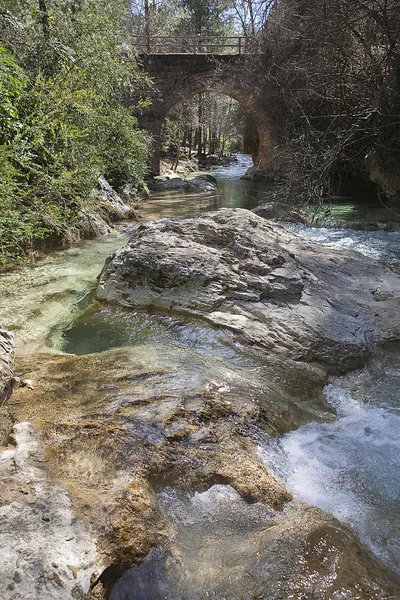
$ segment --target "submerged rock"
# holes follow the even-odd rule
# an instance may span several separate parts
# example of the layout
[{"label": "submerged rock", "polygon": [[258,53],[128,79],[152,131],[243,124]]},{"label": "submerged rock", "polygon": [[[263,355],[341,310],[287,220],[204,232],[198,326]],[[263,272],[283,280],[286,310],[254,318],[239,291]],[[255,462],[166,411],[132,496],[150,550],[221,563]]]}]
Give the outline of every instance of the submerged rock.
[{"label": "submerged rock", "polygon": [[[35,519],[50,515],[51,520],[35,527],[35,539],[47,541],[54,523],[70,545],[59,550],[77,553],[73,559],[57,555],[58,549],[45,546],[46,552],[35,557],[36,574],[43,571],[42,561],[55,562],[63,575],[67,558],[75,568],[81,588],[92,572],[94,588],[87,598],[104,598],[115,584],[111,598],[134,598],[137,591],[150,600],[216,597],[243,598],[246,594],[273,600],[302,594],[320,598],[396,598],[400,590],[400,581],[356,541],[351,530],[323,511],[291,502],[291,495],[278,480],[271,476],[261,458],[253,435],[262,419],[262,405],[249,400],[249,387],[204,386],[188,373],[188,358],[184,356],[161,368],[164,348],[151,350],[138,346],[84,356],[55,355],[49,363],[37,357],[33,367],[40,386],[30,391],[20,387],[17,392],[17,417],[28,399],[35,405],[34,417],[39,427],[45,423],[46,459],[52,474],[75,499],[75,509],[96,535],[98,547],[97,559],[81,523],[72,517],[65,531],[66,492],[53,485],[40,507],[35,496],[27,496],[23,511],[35,510]],[[50,480],[22,462],[17,485],[26,485],[20,493],[35,493],[27,484],[38,480],[47,486]],[[291,380],[298,367],[295,362],[286,374],[297,403],[304,393],[298,375]],[[22,560],[19,570],[20,577],[30,581],[34,570],[30,561]],[[62,583],[58,598],[70,597],[64,593],[72,578]],[[2,526],[9,532],[12,525],[8,512]],[[24,424],[22,432],[34,441],[32,429]],[[29,373],[30,360],[27,356],[20,366]],[[275,406],[287,419],[290,408]],[[20,528],[29,548],[33,538]],[[86,568],[79,552],[88,550]],[[8,578],[13,574],[7,562],[3,568]],[[207,367],[211,378],[212,368],[206,360],[200,371]],[[62,509],[56,520],[51,510]],[[102,561],[104,570],[100,575],[97,567]],[[274,411],[269,409],[267,418],[272,420]],[[76,588],[71,597],[80,597]],[[44,572],[53,574],[55,566]]]},{"label": "submerged rock", "polygon": [[[243,209],[224,209],[180,222],[167,220],[140,226],[126,247],[112,254],[101,273],[97,296],[99,300],[117,303],[127,307],[147,309],[167,313],[182,313],[202,318],[214,325],[235,331],[246,344],[254,345],[264,352],[283,355],[294,360],[319,363],[334,374],[362,366],[368,350],[378,343],[400,339],[400,317],[398,309],[400,296],[400,280],[394,275],[386,272],[374,261],[350,251],[333,249],[307,241]],[[376,290],[392,293],[385,301],[376,303]]]},{"label": "submerged rock", "polygon": [[215,485],[206,492],[184,497],[171,488],[163,490],[158,499],[174,523],[174,534],[167,547],[154,548],[141,564],[126,571],[111,593],[110,600],[118,600],[137,597],[132,590],[141,598],[155,600],[202,600],[209,597],[220,599],[241,600],[245,598],[272,600],[291,598],[311,598],[329,600],[340,598],[369,598],[394,599],[398,592],[398,578],[385,569],[354,540],[349,529],[324,512],[300,503],[288,506],[284,514],[275,513],[260,503],[248,505],[228,485]]},{"label": "submerged rock", "polygon": [[[111,337],[115,329],[115,348],[91,346],[90,354],[39,353],[36,340],[19,355],[18,372],[35,384],[16,389],[9,407],[15,424],[15,443],[0,454],[2,486],[0,533],[7,551],[2,567],[6,598],[81,598],[92,583],[85,600],[100,598],[165,598],[276,598],[280,597],[390,599],[400,597],[400,581],[357,542],[351,531],[325,512],[291,502],[291,493],[269,471],[259,452],[259,445],[314,418],[332,418],[332,412],[323,402],[321,391],[326,381],[326,369],[345,369],[362,361],[364,353],[375,344],[400,335],[396,311],[400,291],[397,277],[384,273],[376,263],[350,252],[318,247],[244,210],[224,210],[192,220],[141,226],[129,244],[109,259],[97,294],[125,306],[172,313],[171,320],[154,313],[141,327],[129,318],[134,311],[98,305],[101,310],[121,313],[107,316],[107,328],[96,330],[97,338]],[[33,305],[46,315],[47,328],[55,328],[41,290]],[[171,338],[157,334],[157,321],[164,323]],[[89,323],[91,307],[78,319],[77,326]],[[29,323],[37,336],[37,322],[28,310]],[[76,272],[67,287],[76,284]],[[86,342],[88,329],[80,331]]]}]

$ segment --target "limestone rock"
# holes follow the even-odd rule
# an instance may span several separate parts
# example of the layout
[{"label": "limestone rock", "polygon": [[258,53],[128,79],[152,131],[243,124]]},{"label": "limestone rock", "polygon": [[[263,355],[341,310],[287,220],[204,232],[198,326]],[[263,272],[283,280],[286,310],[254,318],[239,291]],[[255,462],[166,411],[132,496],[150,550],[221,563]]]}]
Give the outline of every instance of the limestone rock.
[{"label": "limestone rock", "polygon": [[266,219],[279,220],[287,222],[302,223],[309,223],[309,219],[306,213],[287,204],[283,204],[278,202],[271,202],[256,207],[251,211],[259,216]]},{"label": "limestone rock", "polygon": [[155,177],[148,181],[148,185],[151,191],[173,191],[184,190],[186,185],[186,181],[178,175],[166,175]]},{"label": "limestone rock", "polygon": [[144,183],[127,183],[119,190],[119,194],[124,203],[130,204],[133,202],[137,202],[144,198],[148,197],[149,193],[148,186]]},{"label": "limestone rock", "polygon": [[[307,241],[243,209],[223,209],[184,221],[164,221],[140,226],[127,246],[110,256],[103,270],[97,294],[99,300],[117,303],[127,307],[147,309],[167,313],[182,313],[203,318],[213,325],[235,331],[247,344],[255,346],[267,353],[282,355],[298,361],[317,362],[334,374],[361,366],[368,350],[378,343],[400,339],[400,317],[399,313],[400,281],[395,275],[386,272],[374,261],[350,251],[333,249]],[[377,302],[372,290],[389,291],[393,294],[384,301]]]},{"label": "limestone rock", "polygon": [[92,211],[85,207],[82,209],[79,221],[77,226],[80,234],[83,238],[87,239],[91,239],[109,233],[111,229],[108,223],[99,215],[92,212]]},{"label": "limestone rock", "polygon": [[7,392],[10,385],[10,381],[13,373],[14,355],[14,340],[12,335],[0,325],[0,398]]},{"label": "limestone rock", "polygon": [[212,176],[207,174],[202,174],[187,180],[186,190],[190,192],[198,193],[209,192],[214,192],[217,188],[217,183],[216,179]]},{"label": "limestone rock", "polygon": [[154,191],[185,191],[193,193],[202,193],[215,191],[217,187],[216,179],[210,175],[206,174],[203,174],[184,179],[176,175],[166,175],[153,178],[149,183],[150,188]]},{"label": "limestone rock", "polygon": [[111,223],[117,221],[135,217],[135,212],[132,207],[124,203],[122,199],[106,180],[101,176],[98,180],[94,189],[91,194],[91,200],[94,205],[94,211],[107,223]]},{"label": "limestone rock", "polygon": [[340,525],[331,515],[299,503],[290,504],[283,515],[270,512],[261,504],[247,505],[229,486],[217,485],[202,494],[197,494],[188,500],[169,490],[159,496],[174,522],[175,532],[167,547],[153,548],[143,562],[125,572],[111,594],[111,599],[128,597],[131,590],[146,590],[146,596],[155,600],[191,598],[197,600],[208,597],[237,599],[256,598],[267,600],[298,598],[333,600],[340,598],[394,600],[399,594],[399,578],[381,565],[377,560],[356,541],[347,527]]},{"label": "limestone rock", "polygon": [[40,598],[66,600],[71,598],[82,599],[89,589],[91,577],[98,567],[94,541],[73,513],[69,496],[63,488],[53,484],[44,471],[39,467],[40,459],[39,445],[32,427],[29,423],[20,423],[14,427],[14,436],[15,446],[11,446],[0,454],[0,543],[2,550],[0,568],[0,576],[2,584],[2,599]]}]

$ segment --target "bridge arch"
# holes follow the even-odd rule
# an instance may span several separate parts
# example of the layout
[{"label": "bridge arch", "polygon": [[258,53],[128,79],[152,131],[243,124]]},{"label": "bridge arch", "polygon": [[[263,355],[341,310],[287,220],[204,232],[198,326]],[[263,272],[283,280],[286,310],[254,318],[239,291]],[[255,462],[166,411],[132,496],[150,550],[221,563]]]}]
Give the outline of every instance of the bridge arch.
[{"label": "bridge arch", "polygon": [[148,66],[149,74],[153,77],[154,90],[151,96],[151,106],[138,116],[139,125],[148,131],[152,137],[152,145],[149,160],[151,171],[155,174],[159,174],[160,162],[160,146],[162,126],[171,109],[185,99],[203,92],[215,92],[230,97],[238,102],[244,109],[249,118],[254,124],[258,139],[258,149],[255,163],[257,167],[267,169],[274,170],[272,154],[275,144],[268,125],[268,120],[253,90],[240,84],[232,74],[232,69],[221,68],[221,63],[232,62],[233,56],[212,57],[203,55],[158,55],[151,58]]}]

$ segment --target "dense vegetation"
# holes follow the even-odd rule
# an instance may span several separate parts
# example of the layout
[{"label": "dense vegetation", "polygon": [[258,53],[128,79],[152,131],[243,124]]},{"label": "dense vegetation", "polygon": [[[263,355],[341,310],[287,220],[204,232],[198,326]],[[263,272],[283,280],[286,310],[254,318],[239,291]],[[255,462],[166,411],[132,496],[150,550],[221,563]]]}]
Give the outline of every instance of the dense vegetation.
[{"label": "dense vegetation", "polygon": [[351,178],[356,178],[373,181],[390,202],[400,203],[400,3],[395,0],[281,0],[275,4],[258,37],[260,62],[255,62],[251,57],[247,62],[245,76],[257,85],[274,135],[278,143],[277,151],[285,173],[281,193],[292,199],[304,196],[318,201],[336,192],[341,182]]},{"label": "dense vegetation", "polygon": [[0,15],[0,263],[22,257],[42,239],[63,237],[79,223],[81,211],[97,178],[103,173],[115,187],[127,182],[133,182],[144,175],[147,146],[146,135],[138,129],[136,120],[126,102],[142,84],[143,76],[139,77],[132,49],[127,42],[128,30],[125,22],[129,15],[129,4],[123,0],[81,0],[76,2],[62,1],[54,2],[13,0],[4,2]]}]

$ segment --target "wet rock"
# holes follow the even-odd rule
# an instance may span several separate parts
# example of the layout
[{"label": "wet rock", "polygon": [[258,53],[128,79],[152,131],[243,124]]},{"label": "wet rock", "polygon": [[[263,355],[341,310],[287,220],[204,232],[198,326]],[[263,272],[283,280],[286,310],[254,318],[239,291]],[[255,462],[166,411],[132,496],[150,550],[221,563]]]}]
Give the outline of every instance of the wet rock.
[{"label": "wet rock", "polygon": [[357,231],[377,231],[380,229],[380,225],[376,222],[370,222],[357,221],[353,222],[347,223],[342,224],[344,229],[349,229]]},{"label": "wet rock", "polygon": [[214,192],[217,188],[217,183],[216,179],[212,176],[207,174],[202,174],[187,180],[186,190],[190,192],[197,193]]},{"label": "wet rock", "polygon": [[294,208],[289,205],[287,205],[277,202],[270,202],[252,209],[252,212],[263,218],[273,220],[279,220],[287,222],[300,223],[309,223],[310,220],[307,215],[303,211]]},{"label": "wet rock", "polygon": [[[143,308],[166,313],[181,313],[202,318],[214,325],[234,331],[242,340],[268,354],[284,355],[298,361],[317,362],[334,374],[362,366],[367,352],[376,344],[400,338],[400,317],[399,313],[400,281],[395,275],[386,272],[374,261],[350,251],[327,248],[305,240],[243,209],[223,209],[197,218],[178,222],[167,221],[141,226],[126,247],[113,254],[107,262],[100,278],[102,282],[97,291],[97,299],[135,308]],[[377,305],[372,292],[377,287],[383,292],[389,290],[393,295]]]},{"label": "wet rock", "polygon": [[158,176],[153,178],[148,181],[148,186],[151,191],[173,191],[184,190],[186,185],[186,181],[178,175],[164,175],[162,176]]},{"label": "wet rock", "polygon": [[[112,350],[85,356],[53,355],[50,361],[43,356],[25,357],[20,362],[21,371],[39,383],[34,389],[18,388],[12,398],[17,419],[34,406],[33,416],[46,447],[46,466],[54,481],[60,481],[74,499],[74,511],[79,520],[71,519],[65,533],[68,544],[84,543],[87,538],[77,528],[82,519],[96,535],[99,558],[92,561],[103,568],[87,567],[94,587],[87,598],[104,598],[132,566],[153,555],[152,548],[168,549],[169,557],[165,579],[169,586],[158,596],[158,581],[155,571],[144,589],[148,598],[202,598],[203,589],[217,590],[217,597],[243,598],[243,586],[264,598],[271,589],[271,599],[300,592],[333,599],[346,591],[350,598],[359,583],[360,599],[370,598],[372,586],[383,599],[398,589],[395,578],[360,546],[349,531],[327,514],[304,506],[298,510],[290,503],[291,496],[282,483],[273,478],[259,456],[254,434],[263,419],[264,401],[251,402],[249,386],[212,384],[212,367],[206,359],[204,365],[196,365],[196,375],[191,382],[186,356],[177,357],[161,368],[165,348],[150,351],[141,346]],[[186,522],[196,527],[182,531],[174,515],[184,515],[178,502],[168,507],[158,499],[171,486],[184,498],[211,497],[202,512],[197,506]],[[282,367],[281,378],[285,378],[297,404],[310,395],[310,390],[303,391],[303,385],[315,386],[316,372],[309,370],[299,378],[299,363],[288,363]],[[71,557],[49,552],[46,565],[52,563],[50,585],[55,585],[58,571],[67,573],[70,582],[79,583],[84,571],[78,554]],[[285,427],[291,426],[290,408],[281,392],[277,402],[275,388],[270,387],[271,403],[267,412],[269,422],[282,410]],[[35,501],[35,488],[29,485],[32,475],[25,464],[21,470],[28,478],[3,487],[25,496],[29,505]],[[43,527],[51,527],[53,522],[48,499],[39,513],[41,537]],[[228,501],[220,506],[213,494],[213,488],[229,488]],[[199,382],[198,371],[207,370],[206,384]],[[24,580],[25,563],[17,570]],[[65,496],[56,497],[59,510]],[[228,566],[222,571],[219,560]],[[253,573],[250,584],[247,574]],[[280,372],[275,364],[274,373]]]},{"label": "wet rock", "polygon": [[289,505],[283,515],[275,513],[260,503],[248,506],[229,486],[215,485],[206,492],[184,497],[171,488],[163,490],[158,499],[174,524],[174,534],[168,546],[154,548],[141,564],[126,571],[111,593],[111,600],[129,598],[131,589],[139,592],[141,597],[156,600],[172,600],[188,598],[199,600],[208,597],[233,599],[256,598],[271,600],[290,598],[310,598],[332,600],[339,598],[378,599],[394,600],[399,592],[400,579],[388,571],[356,541],[347,527],[341,525],[328,514],[300,503]]},{"label": "wet rock", "polygon": [[[106,564],[132,564],[147,554],[151,547],[163,543],[171,534],[170,524],[156,504],[155,490],[171,483],[183,491],[204,490],[217,483],[228,483],[249,502],[263,501],[280,510],[291,497],[281,482],[270,475],[257,453],[257,449],[249,434],[249,427],[259,419],[260,408],[256,403],[243,401],[243,391],[221,386],[213,388],[195,381],[188,390],[187,358],[182,357],[181,375],[174,364],[168,369],[160,369],[160,356],[147,354],[139,347],[113,350],[86,356],[57,356],[49,363],[35,359],[35,378],[39,382],[35,389],[18,388],[14,398],[15,418],[25,416],[28,398],[38,424],[45,423],[46,462],[52,475],[63,484],[74,497],[77,513],[83,515],[97,535],[99,548]],[[160,392],[175,375],[182,384],[175,391],[176,397]],[[31,376],[29,357],[20,363],[21,369]],[[149,380],[155,391],[149,390]]]}]

